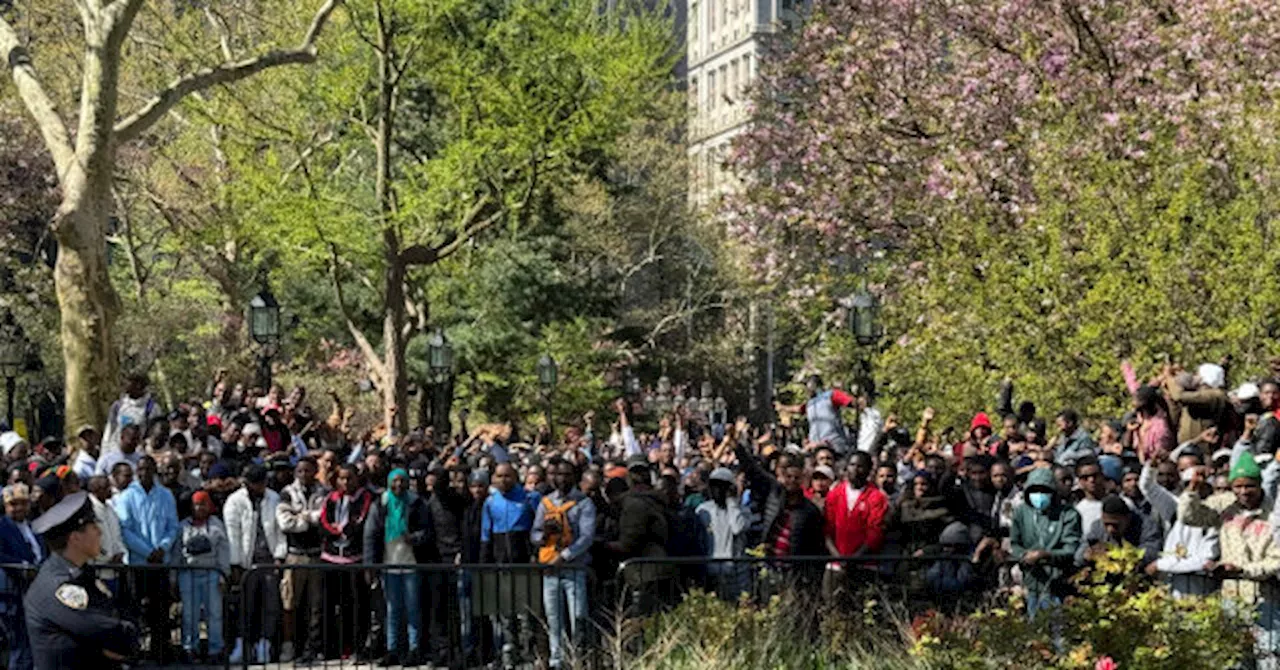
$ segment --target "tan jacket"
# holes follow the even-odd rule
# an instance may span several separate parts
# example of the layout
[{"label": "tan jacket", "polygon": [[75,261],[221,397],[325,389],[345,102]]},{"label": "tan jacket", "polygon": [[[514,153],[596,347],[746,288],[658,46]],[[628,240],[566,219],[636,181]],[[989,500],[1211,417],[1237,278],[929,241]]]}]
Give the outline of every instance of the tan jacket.
[{"label": "tan jacket", "polygon": [[1219,528],[1220,563],[1236,565],[1241,569],[1242,578],[1224,580],[1222,591],[1223,597],[1235,597],[1250,603],[1260,599],[1275,599],[1275,591],[1268,582],[1280,571],[1280,545],[1276,541],[1271,505],[1266,502],[1257,510],[1244,510],[1235,502],[1233,494],[1217,494],[1203,501],[1196,492],[1187,491],[1179,498],[1178,515],[1180,521],[1189,526]]}]

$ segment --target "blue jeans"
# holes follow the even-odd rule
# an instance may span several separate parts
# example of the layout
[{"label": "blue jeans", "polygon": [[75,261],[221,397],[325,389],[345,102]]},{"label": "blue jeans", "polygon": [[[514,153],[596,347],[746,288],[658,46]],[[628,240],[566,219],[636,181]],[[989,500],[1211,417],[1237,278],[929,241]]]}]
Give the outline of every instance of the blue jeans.
[{"label": "blue jeans", "polygon": [[199,624],[201,620],[201,611],[204,609],[208,632],[208,651],[212,656],[221,653],[224,647],[223,632],[223,607],[218,572],[212,568],[208,570],[184,570],[178,572],[178,582],[182,604],[182,647],[188,652],[196,652],[200,639]]},{"label": "blue jeans", "polygon": [[420,576],[417,572],[407,571],[387,571],[383,573],[384,594],[387,606],[386,627],[386,642],[388,652],[399,652],[398,640],[401,627],[407,623],[407,632],[409,652],[413,653],[419,651],[421,628],[420,586]]},{"label": "blue jeans", "polygon": [[563,640],[565,628],[564,607],[566,600],[568,604],[568,620],[571,644],[580,647],[582,641],[580,636],[584,631],[587,612],[587,595],[586,572],[580,568],[568,568],[563,570],[546,572],[543,577],[543,600],[546,614],[550,647],[550,667],[559,668],[563,662]]},{"label": "blue jeans", "polygon": [[1043,593],[1033,592],[1028,591],[1026,595],[1027,614],[1029,619],[1035,617],[1038,612],[1043,611],[1047,611],[1051,613],[1061,605],[1061,600],[1057,597],[1047,592]]},{"label": "blue jeans", "polygon": [[708,576],[717,596],[724,601],[731,603],[737,603],[741,595],[747,592],[747,580],[748,574],[741,565],[729,562],[713,562],[706,565]]}]

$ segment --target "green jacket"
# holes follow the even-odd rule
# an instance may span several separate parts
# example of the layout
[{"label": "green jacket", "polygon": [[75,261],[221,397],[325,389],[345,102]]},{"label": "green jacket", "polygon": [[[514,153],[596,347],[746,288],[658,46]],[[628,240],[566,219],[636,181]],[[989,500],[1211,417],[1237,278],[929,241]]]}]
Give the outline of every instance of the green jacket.
[{"label": "green jacket", "polygon": [[[1072,573],[1074,556],[1082,539],[1082,527],[1080,515],[1074,508],[1066,504],[1055,493],[1053,501],[1046,511],[1036,510],[1029,502],[1016,508],[1013,515],[1010,536],[1012,556],[1019,561],[1031,550],[1049,551],[1050,557],[1030,566],[1022,565],[1023,586],[1031,593],[1053,592],[1059,594],[1066,589],[1068,579]],[[1055,488],[1051,468],[1041,468],[1032,471],[1027,478],[1026,489],[1041,487]]]}]

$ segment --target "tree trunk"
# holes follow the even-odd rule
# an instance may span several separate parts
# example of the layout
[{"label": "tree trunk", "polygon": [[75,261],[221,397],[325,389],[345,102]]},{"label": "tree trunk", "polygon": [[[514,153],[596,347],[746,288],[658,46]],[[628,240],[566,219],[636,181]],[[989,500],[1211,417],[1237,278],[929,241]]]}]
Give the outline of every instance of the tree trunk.
[{"label": "tree trunk", "polygon": [[408,413],[407,409],[406,341],[404,335],[405,314],[403,297],[404,265],[398,260],[389,259],[386,274],[386,299],[383,340],[383,377],[384,415],[388,428],[394,427],[396,433],[402,435],[407,432]]},{"label": "tree trunk", "polygon": [[272,67],[315,62],[315,43],[339,2],[328,0],[319,8],[297,49],[275,50],[249,59],[227,62],[180,78],[117,124],[118,86],[121,46],[145,0],[115,0],[107,6],[100,2],[77,2],[84,31],[84,53],[79,94],[79,117],[74,142],[56,107],[36,73],[24,43],[5,16],[0,14],[0,55],[28,112],[37,124],[57,170],[62,201],[52,226],[60,249],[54,275],[61,320],[60,334],[66,373],[66,426],[74,428],[83,424],[104,425],[107,409],[119,384],[117,355],[112,333],[120,305],[107,269],[106,238],[117,145],[137,138],[189,94],[220,85],[228,85]]},{"label": "tree trunk", "polygon": [[63,188],[64,199],[58,213],[55,228],[59,247],[54,276],[61,320],[60,336],[65,368],[66,426],[71,429],[85,424],[104,426],[107,410],[119,385],[117,350],[111,334],[121,306],[109,277],[107,265],[105,231],[109,211],[104,189],[91,189],[82,178],[70,180]]},{"label": "tree trunk", "polygon": [[389,433],[406,434],[408,422],[406,364],[405,356],[406,342],[404,331],[406,320],[404,283],[406,267],[401,257],[401,245],[394,216],[395,202],[391,186],[391,152],[394,127],[396,76],[394,69],[394,20],[382,14],[382,6],[380,2],[376,6],[380,28],[377,52],[379,61],[379,118],[376,142],[376,196],[384,239],[385,273],[384,280],[383,387],[384,417]]}]

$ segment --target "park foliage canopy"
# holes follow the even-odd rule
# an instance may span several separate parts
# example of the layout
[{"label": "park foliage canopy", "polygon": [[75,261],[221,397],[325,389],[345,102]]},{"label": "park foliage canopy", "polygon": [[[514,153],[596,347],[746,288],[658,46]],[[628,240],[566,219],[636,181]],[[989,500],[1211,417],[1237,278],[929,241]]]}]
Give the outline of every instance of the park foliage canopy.
[{"label": "park foliage canopy", "polygon": [[990,403],[998,382],[1006,376],[1050,411],[1072,405],[1095,415],[1114,413],[1124,401],[1118,362],[1130,357],[1142,372],[1169,358],[1191,364],[1233,353],[1243,372],[1258,374],[1275,350],[1280,298],[1277,288],[1277,89],[1280,73],[1280,6],[1264,0],[960,0],[819,0],[805,28],[782,40],[765,66],[753,100],[760,121],[737,144],[730,163],[753,184],[726,202],[726,213],[792,317],[795,331],[831,345],[809,363],[839,367],[853,354],[829,312],[849,291],[845,259],[869,259],[869,281],[884,294],[888,340],[876,359],[879,385],[899,408],[915,410],[934,402],[952,422]]}]

